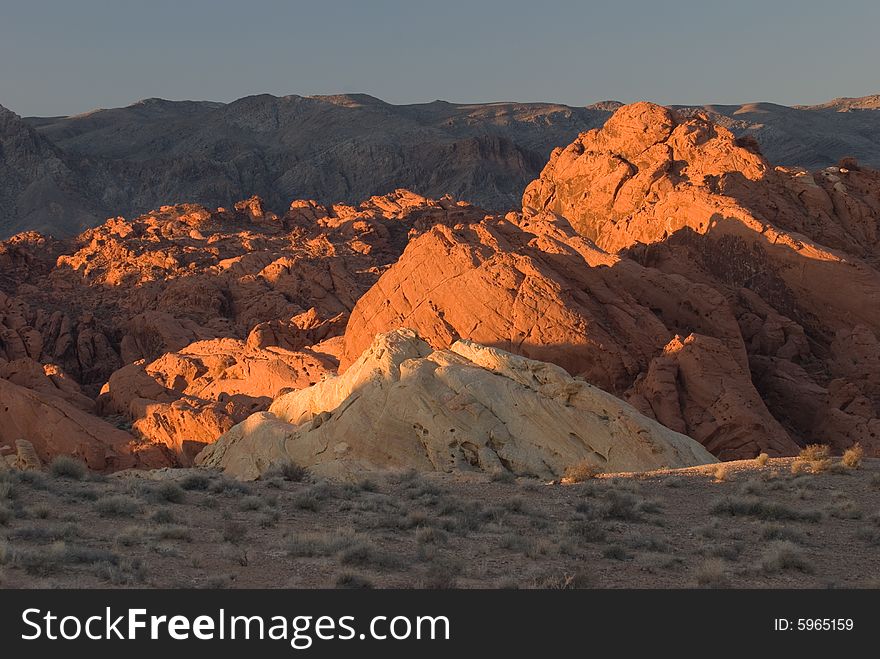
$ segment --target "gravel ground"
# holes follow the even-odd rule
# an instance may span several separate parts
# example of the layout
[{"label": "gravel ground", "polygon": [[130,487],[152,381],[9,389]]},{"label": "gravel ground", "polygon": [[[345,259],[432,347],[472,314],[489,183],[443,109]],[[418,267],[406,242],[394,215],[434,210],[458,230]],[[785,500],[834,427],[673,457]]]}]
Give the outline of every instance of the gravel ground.
[{"label": "gravel ground", "polygon": [[505,588],[870,587],[880,586],[880,459],[865,460],[857,470],[835,465],[822,473],[792,474],[792,459],[773,459],[762,465],[748,460],[708,467],[637,474],[604,475],[578,484],[550,484],[528,479],[494,480],[483,474],[460,476],[395,472],[374,475],[356,484],[277,478],[242,484],[211,472],[184,470],[116,474],[108,477],[71,470],[69,477],[37,472],[0,472],[0,588],[98,587],[283,587]]}]

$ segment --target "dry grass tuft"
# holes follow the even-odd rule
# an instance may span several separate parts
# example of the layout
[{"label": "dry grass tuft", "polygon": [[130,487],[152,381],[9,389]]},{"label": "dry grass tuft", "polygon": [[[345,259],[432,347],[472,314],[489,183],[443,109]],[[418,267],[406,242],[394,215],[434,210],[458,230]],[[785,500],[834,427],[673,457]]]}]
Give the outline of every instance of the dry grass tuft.
[{"label": "dry grass tuft", "polygon": [[713,473],[716,482],[723,482],[727,481],[730,473],[730,469],[728,464],[723,463],[719,463],[714,467]]},{"label": "dry grass tuft", "polygon": [[811,444],[802,449],[796,460],[792,464],[792,474],[811,473],[815,474],[827,472],[831,467],[830,446],[822,444]]},{"label": "dry grass tuft", "polygon": [[80,481],[84,479],[88,474],[88,468],[83,462],[71,456],[65,455],[59,455],[52,460],[49,466],[49,470],[52,475],[57,478],[65,478]]},{"label": "dry grass tuft", "polygon": [[813,573],[815,569],[798,546],[789,541],[780,541],[772,544],[765,552],[761,560],[761,567],[764,572],[770,574],[788,570],[793,570],[805,573]]},{"label": "dry grass tuft", "polygon": [[864,455],[864,451],[859,442],[856,442],[848,449],[844,453],[841,460],[842,465],[849,469],[858,469],[861,465]]},{"label": "dry grass tuft", "polygon": [[761,452],[755,459],[756,463],[760,466],[765,466],[769,460],[769,456],[766,452]]},{"label": "dry grass tuft", "polygon": [[730,586],[730,580],[726,571],[724,562],[716,558],[709,558],[697,567],[694,574],[697,585],[702,588],[726,588]]},{"label": "dry grass tuft", "polygon": [[596,465],[587,461],[581,461],[581,462],[568,466],[565,471],[563,477],[562,482],[569,483],[580,483],[594,478],[603,471]]}]

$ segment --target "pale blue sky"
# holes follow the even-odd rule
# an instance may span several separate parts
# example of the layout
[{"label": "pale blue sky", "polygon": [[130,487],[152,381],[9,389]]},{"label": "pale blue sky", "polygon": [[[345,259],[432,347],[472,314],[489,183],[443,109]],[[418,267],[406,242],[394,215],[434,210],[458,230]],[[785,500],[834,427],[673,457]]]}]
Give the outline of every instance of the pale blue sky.
[{"label": "pale blue sky", "polygon": [[578,106],[608,98],[628,102],[644,98],[663,103],[723,103],[769,101],[789,104],[819,102],[838,96],[857,96],[880,92],[880,3],[875,0],[776,0],[607,2],[438,0],[431,2],[384,0],[339,1],[119,0],[0,0],[0,103],[23,115],[74,114],[98,107],[122,106],[146,97],[227,101],[254,93],[309,95],[340,92],[365,92],[395,103],[430,101],[439,98],[455,102],[511,100],[562,102]]}]

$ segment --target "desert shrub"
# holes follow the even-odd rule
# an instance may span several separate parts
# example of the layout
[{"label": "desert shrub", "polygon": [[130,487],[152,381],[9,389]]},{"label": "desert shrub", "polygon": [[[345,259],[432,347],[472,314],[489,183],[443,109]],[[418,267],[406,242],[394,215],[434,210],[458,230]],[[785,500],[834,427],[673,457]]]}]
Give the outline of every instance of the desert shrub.
[{"label": "desert shrub", "polygon": [[32,549],[16,549],[11,552],[7,552],[7,562],[17,567],[25,570],[28,574],[44,576],[58,572],[63,567],[67,565],[107,563],[117,563],[119,559],[115,554],[106,550],[67,544],[63,542],[56,542],[52,544]]},{"label": "desert shrub", "polygon": [[761,559],[761,567],[764,572],[770,574],[788,570],[794,570],[806,573],[814,573],[814,567],[807,559],[798,546],[789,541],[779,541],[772,544],[764,553]]},{"label": "desert shrub", "polygon": [[12,545],[4,541],[0,540],[0,565],[5,565],[10,564],[13,562],[15,555],[15,551]]},{"label": "desert shrub", "polygon": [[312,557],[333,555],[342,550],[354,545],[359,540],[356,536],[348,535],[337,535],[325,533],[295,533],[288,539],[287,548],[288,555],[295,557]]},{"label": "desert shrub", "polygon": [[623,491],[610,490],[604,494],[604,500],[599,508],[601,516],[606,519],[612,519],[624,521],[638,521],[641,519],[640,504],[644,503],[632,493]]},{"label": "desert shrub", "polygon": [[701,555],[725,559],[729,561],[734,562],[738,560],[744,548],[744,543],[737,541],[724,543],[718,542],[710,543],[701,547],[698,551]]},{"label": "desert shrub", "polygon": [[410,468],[411,469],[395,470],[385,472],[384,477],[387,482],[393,484],[405,484],[410,483],[419,479],[419,474],[417,470]]},{"label": "desert shrub", "polygon": [[499,469],[492,472],[491,477],[491,482],[497,482],[506,484],[510,484],[516,482],[516,476],[511,472],[507,470],[503,469]]},{"label": "desert shrub", "polygon": [[167,508],[160,508],[153,512],[150,518],[151,521],[158,524],[171,524],[175,522],[177,518],[171,510]]},{"label": "desert shrub", "polygon": [[49,466],[49,471],[55,478],[65,478],[79,481],[84,479],[88,474],[88,468],[83,462],[71,456],[65,455],[58,455],[52,461]]},{"label": "desert shrub", "polygon": [[714,477],[717,482],[722,482],[727,481],[730,473],[730,466],[724,463],[719,463],[714,467],[712,472]]},{"label": "desert shrub", "polygon": [[17,492],[13,483],[9,481],[0,482],[0,501],[5,500],[11,500],[16,498]]},{"label": "desert shrub", "polygon": [[363,492],[369,492],[374,493],[378,491],[379,487],[377,483],[373,480],[369,478],[361,478],[355,485],[356,490]]},{"label": "desert shrub", "polygon": [[266,511],[261,514],[258,520],[258,523],[261,528],[270,528],[275,526],[280,519],[280,512],[276,509]]},{"label": "desert shrub", "polygon": [[857,539],[870,545],[876,546],[880,546],[880,529],[866,526],[857,530],[856,535]]},{"label": "desert shrub", "polygon": [[813,462],[830,458],[830,448],[828,445],[820,444],[810,444],[801,450],[798,456],[799,459],[809,462]]},{"label": "desert shrub", "polygon": [[730,580],[726,571],[724,562],[716,557],[705,561],[696,568],[694,575],[697,585],[702,588],[726,588],[730,586]]},{"label": "desert shrub", "polygon": [[246,484],[226,476],[222,476],[213,480],[209,487],[209,491],[216,494],[233,495],[245,495],[250,494],[250,489]]},{"label": "desert shrub", "polygon": [[80,532],[79,528],[76,524],[71,523],[63,525],[44,525],[22,526],[14,530],[9,536],[14,539],[35,542],[54,542],[62,540],[70,540],[80,536]]},{"label": "desert shrub", "polygon": [[133,517],[141,512],[141,504],[130,496],[124,495],[109,495],[98,499],[95,504],[95,508],[99,515],[103,517]]},{"label": "desert shrub", "polygon": [[313,512],[317,512],[321,506],[321,500],[316,496],[314,492],[309,491],[305,491],[299,493],[293,497],[292,502],[295,507],[302,510],[307,510]]},{"label": "desert shrub", "polygon": [[755,459],[756,463],[760,466],[764,466],[768,463],[769,459],[769,455],[765,452],[761,452]]},{"label": "desert shrub", "polygon": [[684,481],[681,477],[677,476],[671,476],[666,478],[665,478],[663,482],[666,487],[677,489],[684,485]]},{"label": "desert shrub", "polygon": [[855,501],[846,499],[835,501],[826,507],[829,514],[833,517],[840,519],[861,519],[863,516],[863,511]]},{"label": "desert shrub", "polygon": [[166,525],[158,528],[155,533],[156,540],[178,540],[187,542],[191,542],[193,538],[191,530],[185,526],[177,525]]},{"label": "desert shrub", "polygon": [[115,538],[115,543],[120,546],[127,547],[137,546],[143,543],[145,539],[144,531],[141,527],[135,526],[129,526],[122,530]]},{"label": "desert shrub", "polygon": [[227,519],[223,521],[222,532],[222,540],[231,544],[236,544],[242,541],[247,535],[247,526],[244,524],[231,519]]},{"label": "desert shrub", "polygon": [[602,557],[607,559],[621,561],[629,560],[633,558],[632,555],[627,552],[626,548],[618,544],[612,544],[603,549],[602,553]]},{"label": "desert shrub", "polygon": [[515,532],[503,534],[499,541],[499,546],[504,549],[526,553],[532,548],[533,543],[531,539]]},{"label": "desert shrub", "polygon": [[141,559],[137,558],[125,559],[120,559],[118,563],[108,562],[104,562],[99,564],[95,572],[96,576],[114,585],[131,585],[143,583],[147,575],[147,570],[145,565]]},{"label": "desert shrub", "polygon": [[841,461],[842,465],[849,469],[858,469],[862,462],[864,455],[864,451],[859,442],[857,442],[844,452]]},{"label": "desert shrub", "polygon": [[660,553],[668,553],[671,549],[670,545],[664,540],[653,535],[647,534],[640,534],[627,537],[626,543],[629,548],[635,550],[646,551]]},{"label": "desert shrub", "polygon": [[585,460],[569,466],[564,470],[563,480],[567,482],[576,483],[580,483],[594,478],[602,472],[601,468],[590,462]]},{"label": "desert shrub", "polygon": [[715,501],[710,507],[710,513],[714,515],[746,516],[769,520],[788,520],[795,521],[816,522],[821,519],[821,513],[815,510],[799,511],[778,502],[761,500],[755,497],[725,497]]},{"label": "desert shrub", "polygon": [[368,565],[387,568],[400,567],[402,563],[398,556],[390,552],[384,551],[365,541],[356,541],[349,546],[339,551],[337,555],[339,562],[343,565],[358,565],[363,566]]},{"label": "desert shrub", "polygon": [[179,504],[184,502],[186,497],[185,490],[179,485],[172,481],[164,481],[147,490],[147,498],[151,501],[161,503],[170,503]]},{"label": "desert shrub", "polygon": [[425,527],[418,530],[415,537],[417,543],[422,544],[433,544],[431,545],[445,544],[448,540],[447,534],[442,530],[431,527]]},{"label": "desert shrub", "polygon": [[462,568],[461,564],[457,561],[446,558],[435,560],[429,563],[418,586],[423,589],[440,590],[446,590],[456,588],[458,584],[458,577],[461,572]]},{"label": "desert shrub", "polygon": [[512,497],[503,501],[502,506],[507,512],[524,514],[528,513],[525,501],[522,497]]},{"label": "desert shrub", "polygon": [[340,589],[372,589],[376,587],[367,577],[349,572],[342,572],[336,576],[333,583],[335,588]]},{"label": "desert shrub", "polygon": [[593,520],[574,520],[568,524],[568,535],[575,541],[592,543],[605,541],[607,534],[606,530],[601,523]]},{"label": "desert shrub", "polygon": [[739,492],[744,495],[751,495],[758,496],[766,494],[767,487],[765,482],[757,479],[751,478],[742,484],[739,488]]},{"label": "desert shrub", "polygon": [[52,507],[47,504],[36,504],[38,505],[32,506],[28,509],[28,516],[34,519],[40,519],[45,520],[51,518],[54,512]]},{"label": "desert shrub", "polygon": [[287,461],[272,465],[261,477],[262,480],[268,480],[274,478],[280,478],[286,481],[293,482],[302,482],[309,479],[309,473],[308,469],[297,464],[292,461]]},{"label": "desert shrub", "polygon": [[822,444],[811,444],[802,449],[797,458],[792,464],[792,473],[802,473],[809,472],[815,474],[824,472],[829,470],[831,466],[830,446]]},{"label": "desert shrub", "polygon": [[713,539],[718,537],[721,533],[720,522],[715,517],[706,523],[696,528],[695,531],[700,537]]},{"label": "desert shrub", "polygon": [[260,496],[251,495],[242,498],[239,503],[239,509],[243,511],[256,511],[262,509],[264,504]]},{"label": "desert shrub", "polygon": [[203,491],[208,490],[211,484],[212,480],[208,475],[199,473],[191,473],[180,480],[179,484],[182,489],[188,491]]},{"label": "desert shrub", "polygon": [[777,524],[765,524],[761,529],[761,538],[766,541],[779,540],[786,540],[797,543],[803,543],[805,539],[802,533],[797,530]]},{"label": "desert shrub", "polygon": [[535,578],[534,583],[534,587],[538,589],[553,590],[590,589],[593,584],[593,579],[591,575],[584,571],[579,571],[572,573],[563,572],[549,574]]}]

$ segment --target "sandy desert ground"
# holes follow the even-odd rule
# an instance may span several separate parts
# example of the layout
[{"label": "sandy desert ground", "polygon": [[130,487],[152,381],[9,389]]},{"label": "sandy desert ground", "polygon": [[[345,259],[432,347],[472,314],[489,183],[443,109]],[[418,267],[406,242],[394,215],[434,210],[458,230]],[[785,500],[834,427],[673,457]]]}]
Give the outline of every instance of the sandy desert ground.
[{"label": "sandy desert ground", "polygon": [[792,473],[793,459],[783,458],[640,474],[604,475],[574,484],[545,483],[534,480],[389,472],[350,485],[317,480],[296,471],[245,484],[202,470],[172,470],[100,476],[63,465],[47,473],[9,471],[0,473],[0,586],[6,588],[100,587],[309,588],[346,587],[415,588],[675,588],[685,587],[858,588],[880,586],[880,459],[864,460],[858,469],[846,469],[837,459],[820,473]]}]

